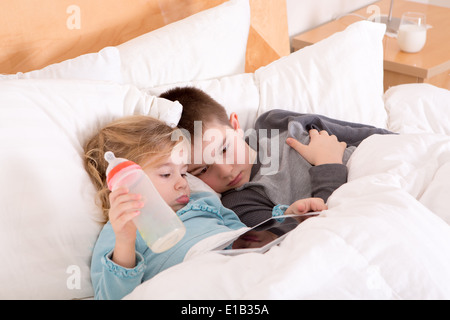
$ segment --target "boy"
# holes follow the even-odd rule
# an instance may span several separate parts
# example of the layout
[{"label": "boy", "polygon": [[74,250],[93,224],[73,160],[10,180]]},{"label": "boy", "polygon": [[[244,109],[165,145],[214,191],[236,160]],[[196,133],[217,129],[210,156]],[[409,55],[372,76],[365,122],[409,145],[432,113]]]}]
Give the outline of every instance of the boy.
[{"label": "boy", "polygon": [[[345,164],[358,144],[372,134],[386,134],[388,131],[368,126],[335,120],[321,116],[299,114],[282,110],[272,110],[260,116],[255,125],[255,129],[245,139],[235,112],[228,118],[224,108],[203,91],[190,87],[172,89],[162,94],[162,98],[180,102],[183,106],[183,112],[178,127],[187,130],[193,139],[191,149],[192,156],[188,171],[202,180],[217,192],[222,194],[222,202],[224,206],[234,211],[245,224],[251,227],[273,216],[283,214],[287,207],[300,199],[309,198],[307,211],[320,211],[333,191],[347,181],[347,168]],[[211,136],[222,137],[214,140]],[[299,211],[306,211],[302,206]]]}]

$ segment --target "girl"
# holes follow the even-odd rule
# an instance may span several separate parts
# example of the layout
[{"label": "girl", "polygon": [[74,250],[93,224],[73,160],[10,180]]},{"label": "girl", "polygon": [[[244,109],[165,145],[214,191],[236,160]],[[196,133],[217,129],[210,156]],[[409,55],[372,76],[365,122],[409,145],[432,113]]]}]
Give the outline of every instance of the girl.
[{"label": "girl", "polygon": [[[171,159],[171,152],[179,142],[172,139],[175,130],[159,120],[146,116],[130,116],[116,121],[106,126],[88,142],[85,148],[85,166],[98,191],[97,196],[107,222],[101,232],[95,246],[91,264],[91,275],[96,299],[121,299],[141,283],[169,267],[182,262],[189,249],[200,240],[215,234],[239,229],[246,227],[232,211],[223,207],[218,198],[211,193],[202,192],[191,196],[186,178],[187,164],[174,163]],[[164,200],[179,216],[186,228],[186,233],[182,240],[169,250],[158,254],[152,252],[141,237],[132,221],[139,213],[142,203],[138,194],[130,194],[126,188],[120,188],[112,192],[108,191],[105,172],[108,164],[104,158],[104,152],[111,150],[118,157],[128,159],[140,165],[149,177]]]}]

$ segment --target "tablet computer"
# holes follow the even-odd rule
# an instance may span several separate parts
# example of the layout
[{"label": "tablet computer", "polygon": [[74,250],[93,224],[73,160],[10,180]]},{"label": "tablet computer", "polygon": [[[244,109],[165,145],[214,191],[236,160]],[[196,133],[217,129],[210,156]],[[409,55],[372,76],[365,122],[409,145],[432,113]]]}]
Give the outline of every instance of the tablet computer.
[{"label": "tablet computer", "polygon": [[[230,256],[253,252],[256,253],[264,253],[272,247],[277,245],[283,241],[285,237],[303,221],[307,218],[320,215],[320,212],[313,212],[300,215],[287,215],[272,217],[238,235],[233,239],[222,244],[212,251],[225,255],[230,255]],[[282,230],[286,232],[278,236],[271,232],[275,227],[278,230]]]}]

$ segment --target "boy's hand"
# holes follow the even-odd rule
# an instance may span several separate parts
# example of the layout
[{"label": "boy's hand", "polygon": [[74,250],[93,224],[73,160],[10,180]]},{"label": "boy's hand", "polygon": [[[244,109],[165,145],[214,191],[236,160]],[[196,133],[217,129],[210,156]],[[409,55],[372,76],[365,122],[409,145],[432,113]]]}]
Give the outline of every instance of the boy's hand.
[{"label": "boy's hand", "polygon": [[306,199],[302,199],[298,200],[291,205],[285,212],[286,216],[288,214],[303,214],[309,212],[316,212],[326,210],[328,209],[327,205],[324,203],[323,199],[319,198],[304,198]]},{"label": "boy's hand", "polygon": [[288,138],[286,143],[294,149],[311,164],[315,166],[325,164],[337,163],[342,164],[342,160],[344,152],[347,146],[346,142],[339,142],[336,136],[332,135],[330,136],[327,132],[323,130],[319,132],[315,129],[309,130],[310,138],[310,142],[308,146],[301,143],[293,138]]},{"label": "boy's hand", "polygon": [[305,198],[307,199],[302,199],[295,202],[285,211],[285,215],[294,214],[295,214],[299,215],[301,220],[298,222],[302,222],[312,216],[302,217],[300,216],[308,212],[318,212],[329,209],[325,203],[324,203],[323,199],[319,198]]}]

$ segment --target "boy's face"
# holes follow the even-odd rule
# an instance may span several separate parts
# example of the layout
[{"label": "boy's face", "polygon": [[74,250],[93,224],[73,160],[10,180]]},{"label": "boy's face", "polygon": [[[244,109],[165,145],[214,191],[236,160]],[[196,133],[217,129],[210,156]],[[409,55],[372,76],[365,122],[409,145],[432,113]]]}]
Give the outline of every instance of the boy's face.
[{"label": "boy's face", "polygon": [[241,186],[249,181],[252,167],[256,152],[245,142],[243,132],[239,129],[239,125],[232,124],[232,126],[212,122],[204,128],[202,138],[199,136],[194,138],[193,144],[191,146],[191,160],[188,168],[188,172],[197,177],[207,184],[216,192],[221,193]]}]

